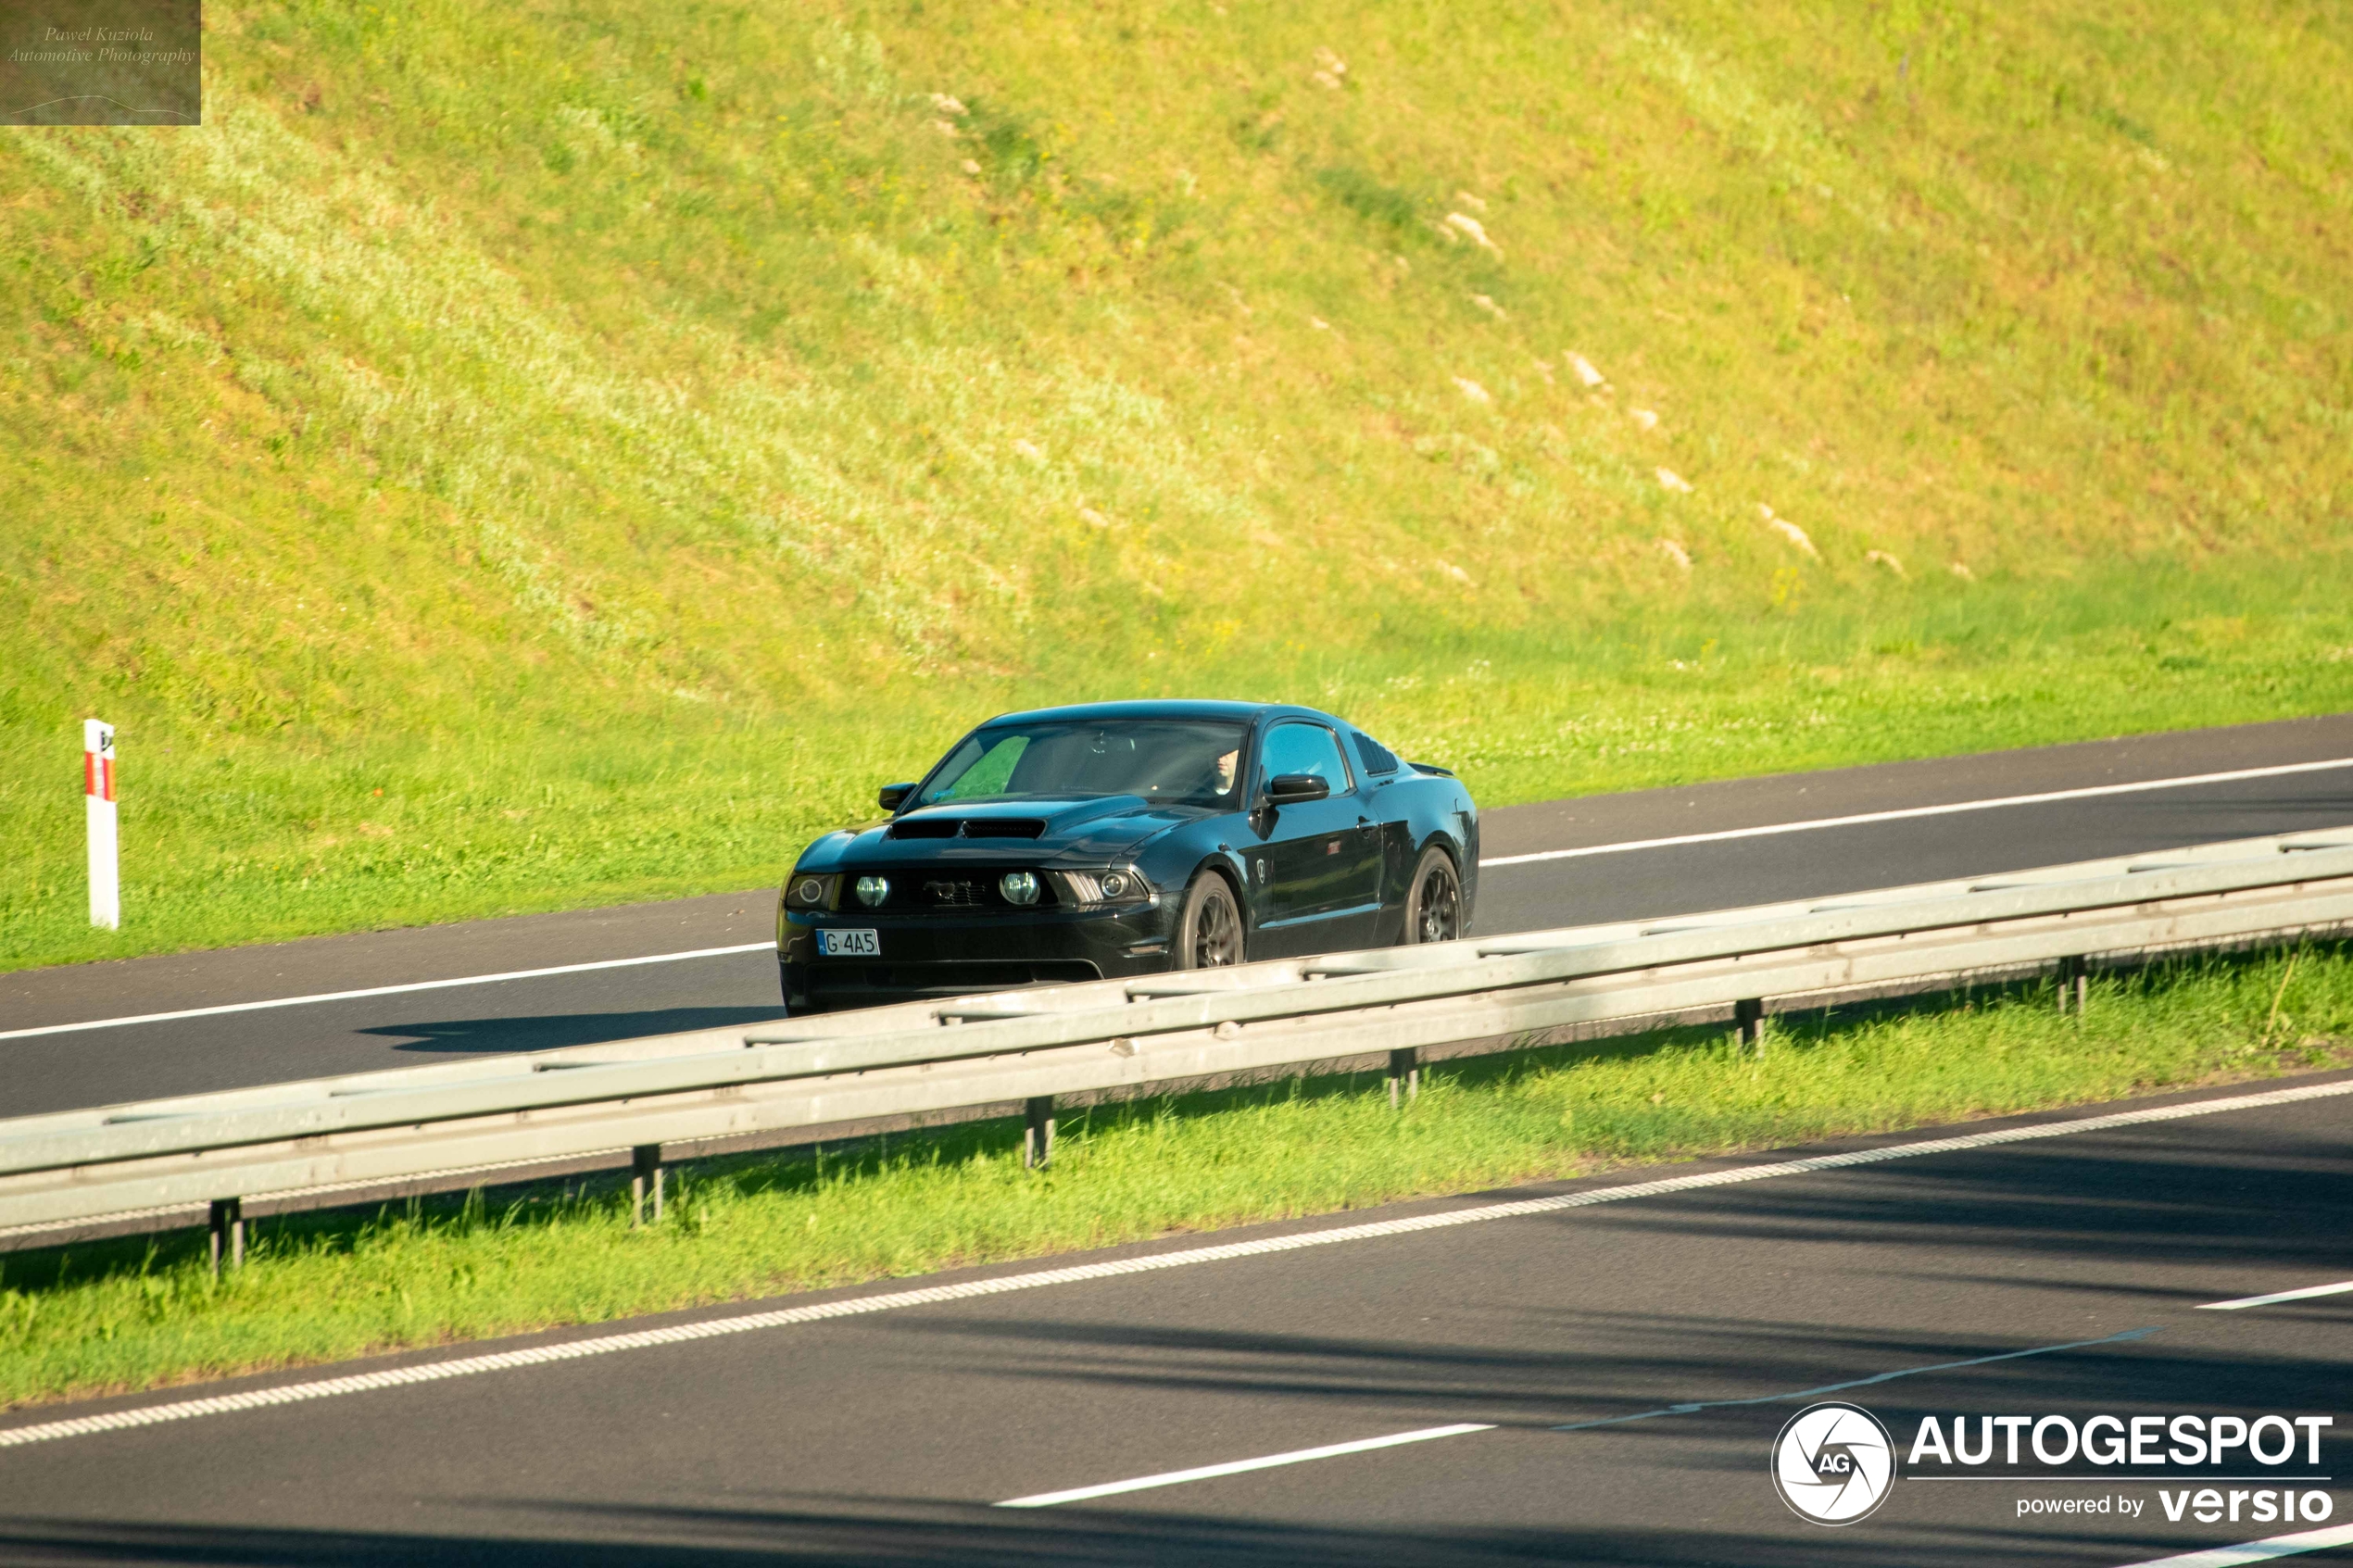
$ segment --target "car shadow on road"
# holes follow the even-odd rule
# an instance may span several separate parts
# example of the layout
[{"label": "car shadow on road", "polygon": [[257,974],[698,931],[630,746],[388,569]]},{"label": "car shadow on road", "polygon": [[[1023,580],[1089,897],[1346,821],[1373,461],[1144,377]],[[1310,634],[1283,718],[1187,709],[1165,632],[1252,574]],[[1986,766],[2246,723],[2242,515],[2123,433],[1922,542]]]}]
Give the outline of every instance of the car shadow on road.
[{"label": "car shadow on road", "polygon": [[396,1050],[435,1054],[488,1054],[552,1049],[661,1035],[751,1025],[777,1021],[787,1015],[780,1005],[769,1007],[697,1007],[620,1012],[601,1012],[433,1021],[375,1026],[357,1033],[396,1040]]}]

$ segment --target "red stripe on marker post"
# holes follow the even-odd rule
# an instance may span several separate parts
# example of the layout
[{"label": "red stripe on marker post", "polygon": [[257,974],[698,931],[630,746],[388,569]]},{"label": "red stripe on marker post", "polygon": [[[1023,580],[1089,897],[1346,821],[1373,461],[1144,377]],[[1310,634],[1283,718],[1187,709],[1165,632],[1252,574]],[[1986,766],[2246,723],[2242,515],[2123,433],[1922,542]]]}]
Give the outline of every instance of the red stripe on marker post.
[{"label": "red stripe on marker post", "polygon": [[119,930],[120,919],[117,807],[115,775],[115,730],[102,720],[85,720],[85,807],[87,826],[90,914],[92,925]]}]

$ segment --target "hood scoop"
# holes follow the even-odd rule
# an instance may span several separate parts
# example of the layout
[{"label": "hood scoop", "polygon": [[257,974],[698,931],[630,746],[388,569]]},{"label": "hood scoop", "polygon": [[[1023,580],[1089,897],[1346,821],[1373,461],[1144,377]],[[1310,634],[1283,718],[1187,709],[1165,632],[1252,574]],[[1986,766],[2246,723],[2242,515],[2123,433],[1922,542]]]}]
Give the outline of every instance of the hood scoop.
[{"label": "hood scoop", "polygon": [[970,818],[966,819],[917,817],[895,821],[885,833],[889,839],[945,839],[949,838],[1037,839],[1044,835],[1048,824],[1040,818]]}]

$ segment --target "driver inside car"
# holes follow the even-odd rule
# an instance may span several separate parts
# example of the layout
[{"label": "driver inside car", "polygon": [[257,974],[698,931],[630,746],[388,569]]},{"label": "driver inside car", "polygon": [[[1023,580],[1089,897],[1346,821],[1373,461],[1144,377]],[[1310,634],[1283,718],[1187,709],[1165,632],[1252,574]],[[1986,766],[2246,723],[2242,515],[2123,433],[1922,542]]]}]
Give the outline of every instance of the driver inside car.
[{"label": "driver inside car", "polygon": [[1239,752],[1238,748],[1226,751],[1215,759],[1214,792],[1217,797],[1230,796],[1235,783]]}]

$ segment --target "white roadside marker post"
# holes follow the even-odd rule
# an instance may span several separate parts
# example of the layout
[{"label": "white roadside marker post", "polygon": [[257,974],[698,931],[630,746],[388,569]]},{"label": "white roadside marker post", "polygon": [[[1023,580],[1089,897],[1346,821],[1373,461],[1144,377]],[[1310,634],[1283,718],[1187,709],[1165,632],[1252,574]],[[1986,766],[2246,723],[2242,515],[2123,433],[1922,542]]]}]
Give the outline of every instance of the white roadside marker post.
[{"label": "white roadside marker post", "polygon": [[120,918],[115,768],[115,732],[112,726],[95,719],[85,720],[85,796],[87,826],[90,920],[94,926],[119,930]]}]

